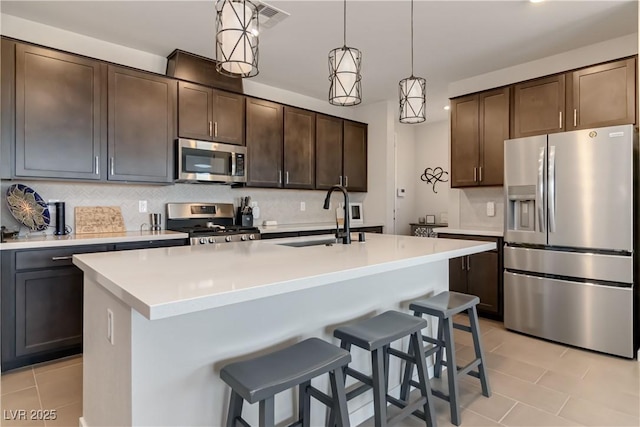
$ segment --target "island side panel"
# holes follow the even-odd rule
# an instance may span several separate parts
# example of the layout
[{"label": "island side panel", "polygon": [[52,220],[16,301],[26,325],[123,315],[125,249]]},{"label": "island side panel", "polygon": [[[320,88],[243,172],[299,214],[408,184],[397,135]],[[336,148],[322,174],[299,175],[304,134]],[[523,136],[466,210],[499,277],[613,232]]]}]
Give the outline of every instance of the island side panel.
[{"label": "island side panel", "polygon": [[[84,274],[84,299],[83,366],[83,425],[88,427],[105,426],[123,426],[132,425],[131,372],[131,315],[132,309],[121,301],[86,274]],[[107,338],[108,309],[113,313],[113,346]]]},{"label": "island side panel", "polygon": [[[228,363],[252,357],[285,347],[306,338],[316,336],[338,344],[332,335],[335,327],[391,309],[407,311],[411,301],[448,289],[448,261],[445,260],[335,283],[313,288],[169,318],[150,321],[134,310],[132,317],[132,425],[150,425],[199,426],[224,425],[229,389],[219,378],[220,369]],[[280,393],[276,399],[276,421],[291,420],[296,403],[294,391]],[[373,398],[369,392],[350,402],[351,420],[354,425],[373,415],[370,405],[364,405]],[[370,373],[370,361],[368,353],[354,349],[354,366]],[[397,392],[401,377],[399,360],[392,358],[390,388]],[[323,425],[326,411],[316,402],[313,407],[312,425]],[[257,425],[257,405],[245,405],[245,416],[251,425]],[[316,384],[326,389],[327,381],[323,378]]]}]

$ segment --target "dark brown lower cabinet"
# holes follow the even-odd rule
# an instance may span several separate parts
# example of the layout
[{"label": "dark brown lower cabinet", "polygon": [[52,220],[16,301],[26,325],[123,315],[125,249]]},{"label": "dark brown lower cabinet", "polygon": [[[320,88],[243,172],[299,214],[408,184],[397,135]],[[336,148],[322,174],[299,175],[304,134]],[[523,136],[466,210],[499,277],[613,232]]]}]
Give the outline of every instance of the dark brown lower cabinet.
[{"label": "dark brown lower cabinet", "polygon": [[186,239],[173,239],[169,240],[122,243],[115,245],[90,245],[56,248],[13,250],[5,250],[0,253],[2,268],[1,272],[0,299],[1,362],[3,371],[80,353],[82,352],[83,314],[83,272],[72,263],[73,254],[182,245],[186,244]]},{"label": "dark brown lower cabinet", "polygon": [[449,289],[452,291],[475,295],[481,299],[478,307],[478,312],[488,317],[502,319],[503,311],[502,255],[502,238],[467,235],[456,235],[439,233],[438,238],[490,241],[495,241],[498,249],[466,256],[450,259],[449,264]]}]

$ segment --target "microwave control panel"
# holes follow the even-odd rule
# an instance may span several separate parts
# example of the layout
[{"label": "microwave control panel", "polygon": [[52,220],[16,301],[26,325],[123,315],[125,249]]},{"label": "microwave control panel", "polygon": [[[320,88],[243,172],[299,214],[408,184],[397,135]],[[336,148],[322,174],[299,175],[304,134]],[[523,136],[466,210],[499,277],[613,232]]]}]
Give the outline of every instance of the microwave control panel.
[{"label": "microwave control panel", "polygon": [[236,165],[235,176],[244,176],[245,172],[245,155],[243,154],[237,153],[235,154],[236,158]]}]

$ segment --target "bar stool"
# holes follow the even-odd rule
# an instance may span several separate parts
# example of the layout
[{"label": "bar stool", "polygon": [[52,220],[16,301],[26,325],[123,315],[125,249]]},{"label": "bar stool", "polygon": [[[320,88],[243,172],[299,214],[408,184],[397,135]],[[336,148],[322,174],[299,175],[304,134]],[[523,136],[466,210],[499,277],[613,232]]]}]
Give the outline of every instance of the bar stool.
[{"label": "bar stool", "polygon": [[[347,393],[348,401],[368,390],[373,389],[375,415],[375,427],[381,427],[394,424],[413,413],[426,421],[428,426],[436,426],[436,421],[427,371],[422,342],[420,338],[422,329],[427,326],[426,321],[410,315],[394,311],[388,311],[374,317],[338,328],[334,332],[334,336],[341,340],[341,347],[349,352],[352,345],[371,352],[372,370],[372,376],[370,377],[350,367],[345,368],[345,376],[350,376],[363,383],[355,389]],[[388,371],[390,354],[417,366],[418,370],[419,380],[415,385],[420,389],[421,397],[412,403],[400,400],[388,395]],[[391,342],[410,336],[410,347],[418,350],[413,353],[405,353],[390,347]],[[387,402],[401,408],[401,412],[391,418],[387,418]],[[423,412],[418,410],[422,407]]]},{"label": "bar stool", "polygon": [[[458,376],[467,374],[480,379],[483,396],[490,397],[491,393],[485,368],[485,359],[480,336],[476,306],[480,299],[476,296],[446,291],[425,300],[414,301],[409,308],[414,311],[414,316],[422,318],[423,314],[439,317],[437,339],[425,336],[421,338],[434,346],[424,351],[425,357],[436,354],[436,360],[434,368],[434,376],[439,378],[441,374],[443,365],[447,367],[447,373],[449,394],[447,395],[438,390],[431,391],[434,395],[449,402],[452,423],[456,425],[461,424],[459,401]],[[475,359],[464,367],[458,367],[455,362],[455,345],[453,328],[472,333],[475,355]],[[405,402],[409,395],[410,387],[418,385],[412,379],[413,364],[407,362],[404,372],[400,396]],[[454,323],[453,316],[465,311],[470,321],[470,326]],[[443,361],[443,353],[446,349],[446,361]],[[471,371],[477,367],[477,371]]]},{"label": "bar stool", "polygon": [[[298,419],[293,425],[310,426],[310,397],[312,396],[330,408],[333,418],[332,422],[341,427],[349,427],[349,421],[344,384],[343,370],[351,360],[350,353],[318,338],[310,338],[287,348],[249,360],[233,363],[222,368],[220,377],[232,388],[226,427],[234,427],[238,424],[246,427],[250,425],[241,417],[243,402],[254,403],[259,402],[259,427],[273,427],[275,422],[274,405],[274,397],[277,393],[299,385],[299,396]],[[311,385],[311,379],[329,373],[332,397],[327,395]]]}]

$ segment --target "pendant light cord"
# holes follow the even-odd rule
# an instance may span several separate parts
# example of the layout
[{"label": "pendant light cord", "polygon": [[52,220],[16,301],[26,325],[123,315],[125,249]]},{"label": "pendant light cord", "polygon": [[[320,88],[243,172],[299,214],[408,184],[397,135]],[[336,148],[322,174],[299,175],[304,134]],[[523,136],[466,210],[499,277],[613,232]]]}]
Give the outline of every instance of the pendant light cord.
[{"label": "pendant light cord", "polygon": [[344,0],[344,45],[346,48],[346,0]]},{"label": "pendant light cord", "polygon": [[414,2],[415,1],[411,0],[411,77],[413,77],[414,67],[414,33],[413,24],[414,18],[413,20],[414,8]]}]

